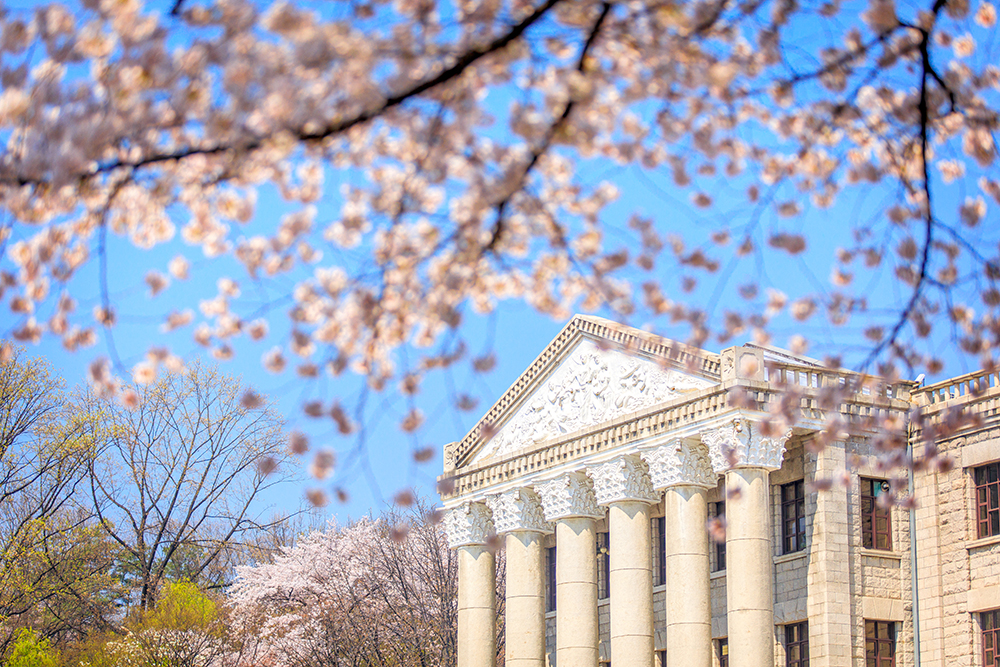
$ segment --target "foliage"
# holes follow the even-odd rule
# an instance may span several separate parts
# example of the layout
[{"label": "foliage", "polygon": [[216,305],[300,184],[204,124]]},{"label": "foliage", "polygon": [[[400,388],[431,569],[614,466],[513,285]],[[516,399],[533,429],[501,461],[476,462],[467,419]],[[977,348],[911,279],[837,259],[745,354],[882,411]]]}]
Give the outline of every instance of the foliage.
[{"label": "foliage", "polygon": [[139,613],[126,624],[126,634],[112,638],[88,653],[80,663],[88,667],[206,667],[219,664],[227,654],[224,629],[216,603],[192,583],[183,581],[165,583],[162,595],[152,609]]},{"label": "foliage", "polygon": [[30,630],[22,630],[14,641],[9,655],[3,667],[56,667],[59,663],[59,655],[48,640],[40,637],[34,632]]},{"label": "foliage", "polygon": [[62,382],[55,378],[49,365],[38,359],[27,359],[18,351],[0,363],[0,614],[4,619],[0,633],[0,653],[15,639],[18,628],[30,628],[59,643],[83,636],[92,630],[105,627],[115,610],[118,592],[111,568],[115,551],[88,522],[90,515],[78,494],[92,450],[92,443],[82,432],[82,421],[68,410]]}]

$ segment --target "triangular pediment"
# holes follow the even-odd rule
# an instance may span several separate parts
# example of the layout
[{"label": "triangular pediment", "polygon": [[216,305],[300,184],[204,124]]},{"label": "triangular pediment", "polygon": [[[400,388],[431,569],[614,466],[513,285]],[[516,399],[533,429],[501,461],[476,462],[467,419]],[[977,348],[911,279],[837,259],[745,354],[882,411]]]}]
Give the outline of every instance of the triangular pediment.
[{"label": "triangular pediment", "polygon": [[576,316],[462,441],[455,443],[454,466],[463,467],[501,458],[549,440],[637,412],[719,383],[719,355],[681,345],[642,331],[593,317]]}]

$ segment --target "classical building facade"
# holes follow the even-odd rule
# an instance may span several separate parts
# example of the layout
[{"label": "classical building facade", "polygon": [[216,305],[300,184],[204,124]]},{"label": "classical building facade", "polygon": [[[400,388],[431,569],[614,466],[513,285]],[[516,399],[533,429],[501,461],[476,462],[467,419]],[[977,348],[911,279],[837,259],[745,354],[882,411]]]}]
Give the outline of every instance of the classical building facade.
[{"label": "classical building facade", "polygon": [[[997,374],[973,375],[925,388],[908,381],[889,384],[826,368],[783,351],[747,345],[709,354],[597,318],[576,316],[464,439],[445,446],[445,526],[459,560],[458,667],[486,667],[496,664],[495,558],[501,548],[506,558],[504,662],[514,667],[582,667],[841,666],[1000,667],[996,644],[1000,639],[1000,389]],[[925,459],[933,447],[949,461],[918,469],[911,479],[884,468],[877,451]],[[961,408],[978,420],[946,439],[930,437]],[[822,443],[818,434],[835,409],[845,426],[841,439]],[[909,441],[888,442],[880,429],[886,420],[909,424]],[[880,496],[908,497],[912,487],[917,506],[887,505]],[[770,416],[781,412],[788,426],[776,429]]]}]

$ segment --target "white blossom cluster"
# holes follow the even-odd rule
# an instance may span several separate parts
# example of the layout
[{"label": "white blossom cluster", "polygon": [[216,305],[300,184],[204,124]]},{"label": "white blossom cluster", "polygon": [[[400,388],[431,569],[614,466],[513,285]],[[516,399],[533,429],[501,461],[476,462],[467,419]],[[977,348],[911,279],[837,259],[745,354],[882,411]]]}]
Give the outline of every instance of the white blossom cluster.
[{"label": "white blossom cluster", "polygon": [[316,664],[366,664],[378,656],[394,665],[447,664],[453,661],[455,622],[453,605],[457,579],[457,564],[442,532],[433,522],[399,523],[365,518],[349,525],[310,533],[269,563],[240,568],[229,596],[233,622],[251,639],[243,651],[242,664],[294,666]]}]

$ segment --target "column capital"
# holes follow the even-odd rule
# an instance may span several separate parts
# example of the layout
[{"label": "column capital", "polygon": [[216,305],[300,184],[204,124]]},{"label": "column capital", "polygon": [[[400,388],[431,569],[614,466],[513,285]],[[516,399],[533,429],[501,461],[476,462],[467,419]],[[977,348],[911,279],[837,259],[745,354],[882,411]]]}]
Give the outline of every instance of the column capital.
[{"label": "column capital", "polygon": [[489,497],[487,502],[492,512],[496,533],[501,534],[517,531],[529,531],[547,534],[553,532],[553,526],[546,521],[539,496],[536,492],[528,488],[516,488]]},{"label": "column capital", "polygon": [[634,501],[652,504],[658,502],[659,496],[652,487],[646,464],[636,455],[623,455],[602,464],[587,469],[587,475],[593,480],[597,504],[608,505],[615,502]]},{"label": "column capital", "polygon": [[577,517],[598,519],[603,518],[604,513],[596,501],[592,483],[583,472],[571,472],[535,486],[541,500],[545,518],[548,521]]},{"label": "column capital", "polygon": [[653,488],[658,490],[674,486],[693,486],[713,489],[717,484],[717,475],[710,462],[708,447],[700,441],[678,438],[673,438],[664,443],[640,452],[642,459],[647,463]]},{"label": "column capital", "polygon": [[719,427],[701,432],[701,439],[708,447],[713,469],[720,474],[732,468],[761,468],[770,471],[780,469],[785,451],[785,444],[792,434],[791,429],[778,435],[764,434],[760,423],[751,422],[741,416]]},{"label": "column capital", "polygon": [[475,501],[467,501],[449,511],[444,520],[444,527],[449,541],[449,545],[452,549],[464,546],[483,545],[487,544],[494,535],[494,527],[490,510],[484,503]]}]

